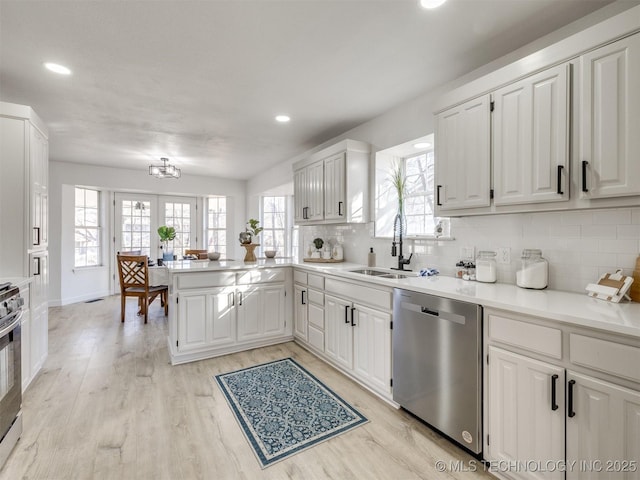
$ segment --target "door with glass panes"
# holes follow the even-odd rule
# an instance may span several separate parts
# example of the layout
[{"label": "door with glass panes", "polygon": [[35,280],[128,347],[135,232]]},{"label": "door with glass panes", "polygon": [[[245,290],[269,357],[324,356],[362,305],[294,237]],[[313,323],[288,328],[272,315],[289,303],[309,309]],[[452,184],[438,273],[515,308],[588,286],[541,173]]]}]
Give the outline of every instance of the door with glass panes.
[{"label": "door with glass panes", "polygon": [[[115,227],[114,244],[114,252],[139,252],[153,260],[162,257],[161,243],[157,231],[160,224],[174,227],[176,231],[176,238],[168,245],[178,259],[182,259],[185,249],[196,248],[196,199],[189,197],[171,197],[139,194],[115,193],[114,223]],[[117,266],[114,255],[113,278],[117,281]],[[115,290],[119,289],[116,283]]]}]

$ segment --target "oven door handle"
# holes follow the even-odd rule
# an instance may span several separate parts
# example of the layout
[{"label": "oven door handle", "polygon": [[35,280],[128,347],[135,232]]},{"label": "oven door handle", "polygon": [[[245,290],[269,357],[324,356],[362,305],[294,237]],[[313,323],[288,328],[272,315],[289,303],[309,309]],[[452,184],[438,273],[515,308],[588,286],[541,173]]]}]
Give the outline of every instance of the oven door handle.
[{"label": "oven door handle", "polygon": [[18,325],[20,322],[24,312],[22,309],[17,316],[12,320],[10,324],[9,324],[1,330],[0,331],[0,338],[4,337],[4,336],[10,332],[15,329],[16,325]]}]

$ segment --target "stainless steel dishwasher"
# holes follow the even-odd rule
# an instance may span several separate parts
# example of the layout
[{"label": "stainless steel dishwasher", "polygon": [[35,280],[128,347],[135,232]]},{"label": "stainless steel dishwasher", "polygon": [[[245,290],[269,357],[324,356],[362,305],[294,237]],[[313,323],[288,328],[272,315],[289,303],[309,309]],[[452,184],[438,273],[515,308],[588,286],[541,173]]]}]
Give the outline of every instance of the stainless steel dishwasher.
[{"label": "stainless steel dishwasher", "polygon": [[393,314],[393,399],[404,408],[474,453],[479,454],[482,449],[482,400],[482,307],[478,305],[400,289],[394,289]]}]

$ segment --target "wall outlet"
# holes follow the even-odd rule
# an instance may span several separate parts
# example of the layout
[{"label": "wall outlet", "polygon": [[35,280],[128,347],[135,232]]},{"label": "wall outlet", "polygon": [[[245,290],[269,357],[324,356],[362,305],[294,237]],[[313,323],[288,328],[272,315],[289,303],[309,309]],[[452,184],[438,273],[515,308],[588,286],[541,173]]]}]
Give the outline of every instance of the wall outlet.
[{"label": "wall outlet", "polygon": [[464,247],[460,247],[459,253],[461,259],[465,259],[466,260],[471,259],[475,259],[475,247],[473,246],[462,246]]},{"label": "wall outlet", "polygon": [[510,264],[511,262],[510,249],[509,247],[501,247],[497,249],[496,256],[496,262],[499,264]]}]

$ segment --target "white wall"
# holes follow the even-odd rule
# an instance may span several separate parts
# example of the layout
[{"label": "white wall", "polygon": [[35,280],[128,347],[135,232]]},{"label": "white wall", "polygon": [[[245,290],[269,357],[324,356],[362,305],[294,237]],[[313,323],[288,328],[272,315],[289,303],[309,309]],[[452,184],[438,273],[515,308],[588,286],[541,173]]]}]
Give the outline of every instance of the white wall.
[{"label": "white wall", "polygon": [[[235,258],[244,254],[234,240],[234,233],[244,227],[246,207],[246,182],[205,176],[184,175],[178,180],[160,179],[149,176],[146,171],[117,169],[105,167],[59,162],[50,162],[49,185],[49,196],[50,220],[49,231],[50,279],[49,299],[51,305],[64,305],[110,294],[109,269],[108,263],[101,267],[82,269],[74,269],[74,208],[73,187],[78,186],[92,187],[105,192],[122,191],[168,195],[185,195],[199,197],[210,195],[224,195],[229,197],[228,209],[229,255]],[[107,201],[108,195],[103,195],[105,220],[105,238],[106,242],[113,237],[113,232],[109,232],[113,210]]]}]

